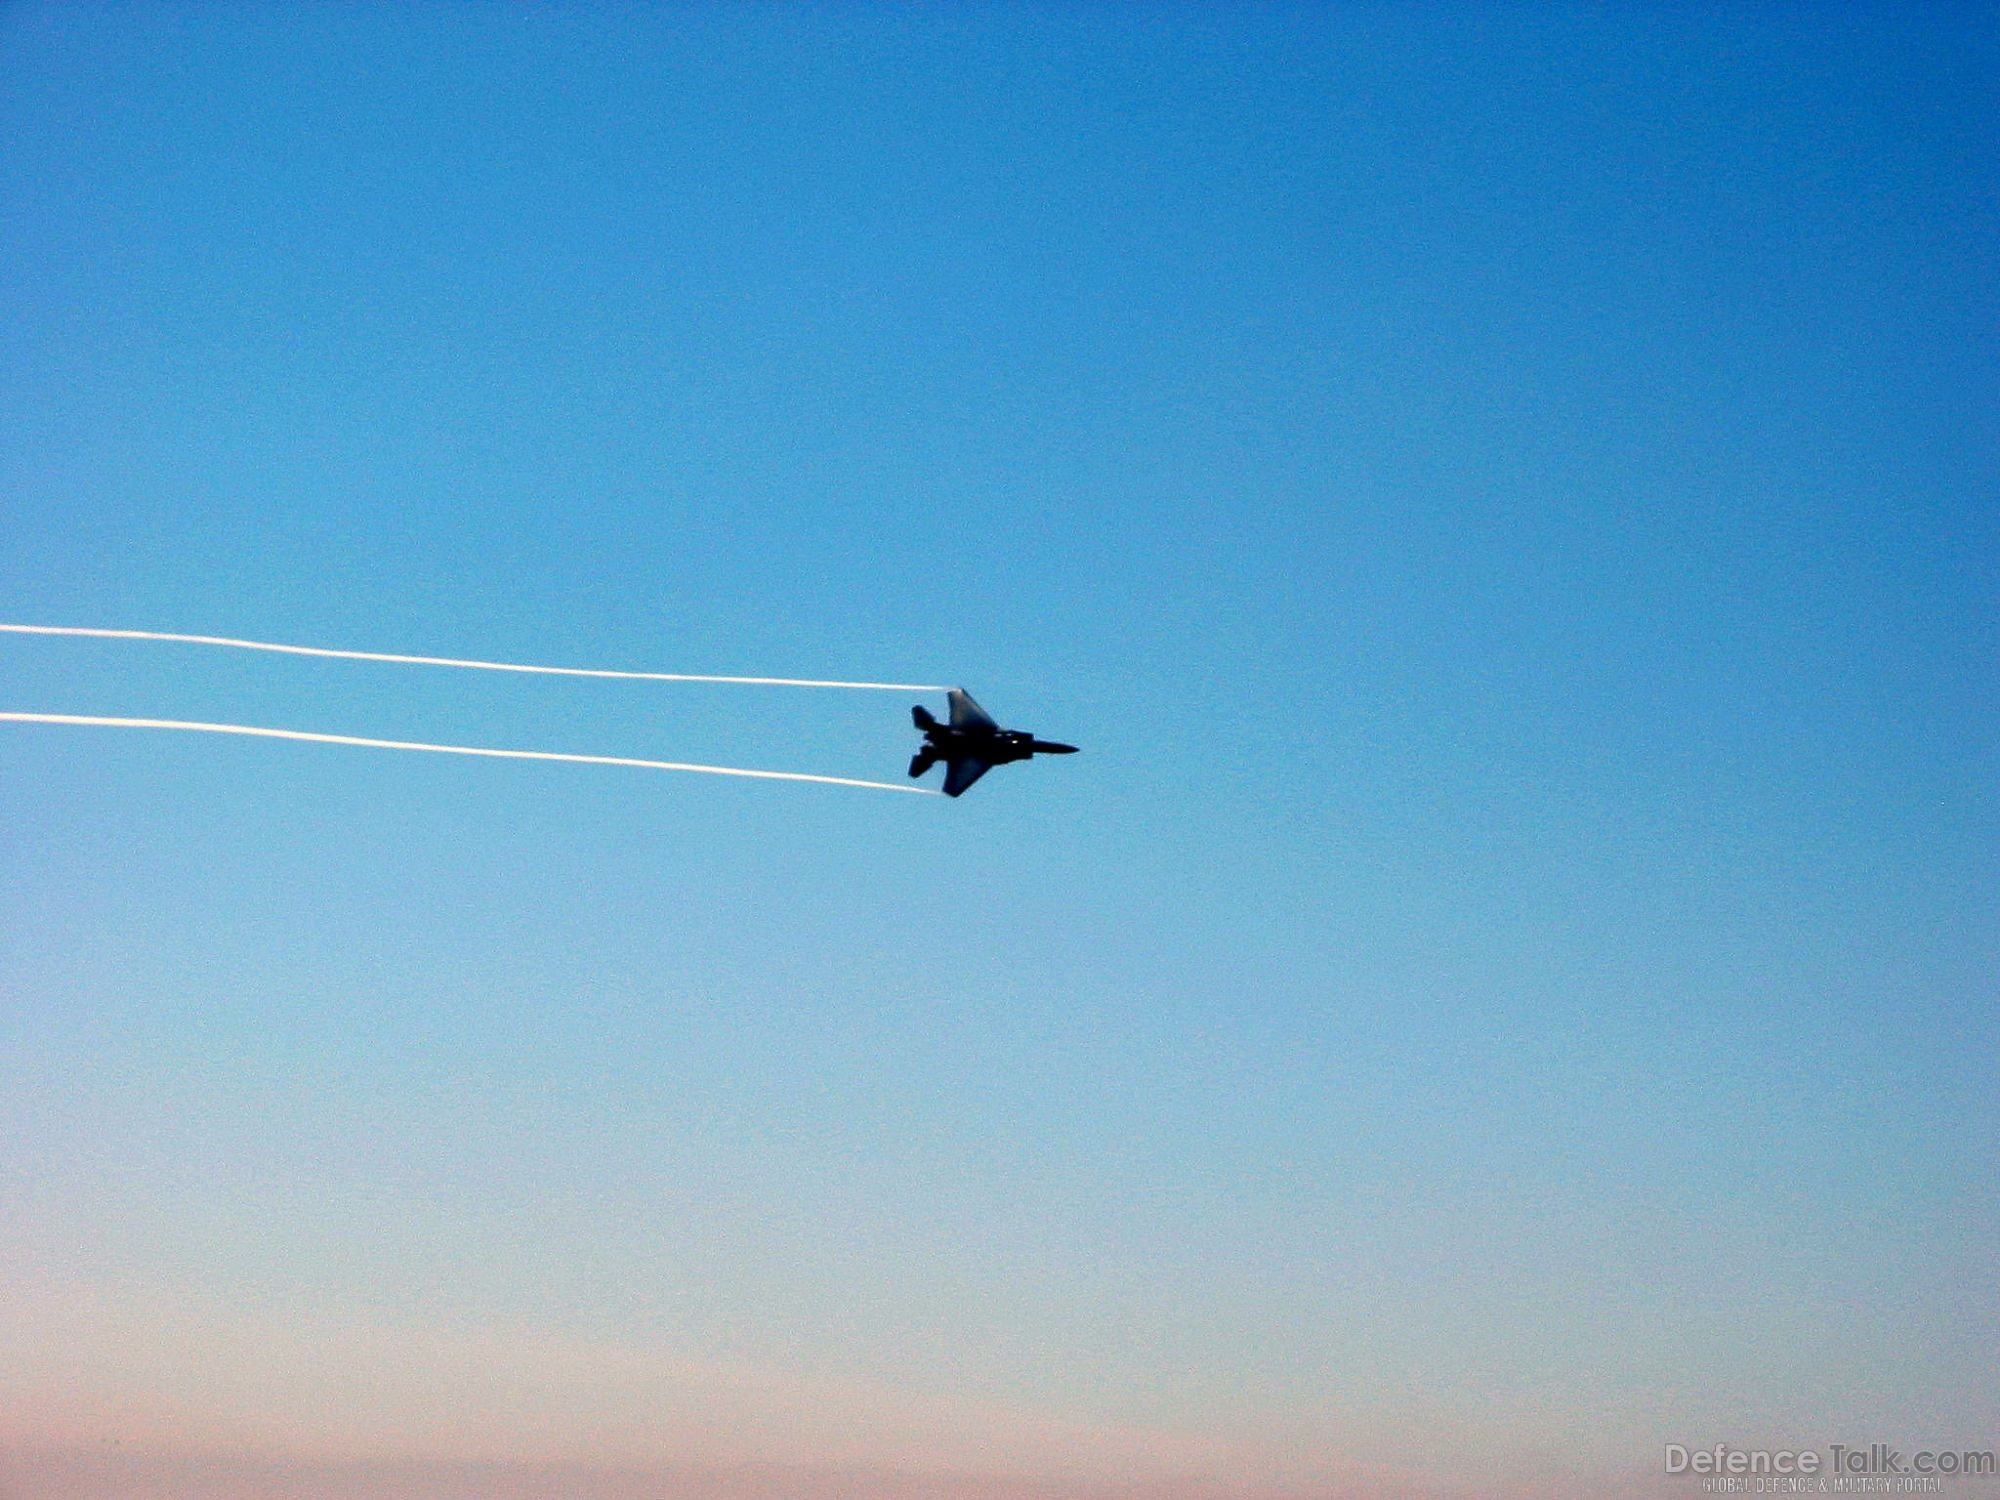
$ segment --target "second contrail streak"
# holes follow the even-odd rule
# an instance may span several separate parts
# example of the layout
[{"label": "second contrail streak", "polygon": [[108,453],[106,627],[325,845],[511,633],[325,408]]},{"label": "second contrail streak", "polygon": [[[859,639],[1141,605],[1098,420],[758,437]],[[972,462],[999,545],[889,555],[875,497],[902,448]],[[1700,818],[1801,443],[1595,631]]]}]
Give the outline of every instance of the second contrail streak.
[{"label": "second contrail streak", "polygon": [[412,742],[255,726],[191,721],[0,711],[0,722],[157,729],[269,738],[360,747],[509,759],[591,764],[760,779],[818,783],[929,795],[942,795],[924,787],[804,773],[727,767],[623,757]]},{"label": "second contrail streak", "polygon": [[0,633],[174,642],[315,657],[532,674],[611,679],[922,692],[945,691],[942,686],[832,680],[690,674],[563,667],[313,647],[193,634],[117,629],[0,623]]}]

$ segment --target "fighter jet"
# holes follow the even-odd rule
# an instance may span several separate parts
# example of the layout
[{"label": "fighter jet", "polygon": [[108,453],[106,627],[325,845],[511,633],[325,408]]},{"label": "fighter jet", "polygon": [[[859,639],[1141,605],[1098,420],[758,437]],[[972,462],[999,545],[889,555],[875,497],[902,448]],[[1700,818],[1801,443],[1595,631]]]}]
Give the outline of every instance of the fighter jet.
[{"label": "fighter jet", "polygon": [[909,773],[912,778],[921,777],[941,760],[948,767],[943,792],[954,799],[965,792],[993,766],[1031,758],[1035,754],[1071,754],[1078,748],[1070,745],[1040,741],[1030,733],[1002,729],[962,688],[948,691],[949,724],[941,724],[920,704],[912,709],[913,721],[924,737],[924,743],[910,762]]}]

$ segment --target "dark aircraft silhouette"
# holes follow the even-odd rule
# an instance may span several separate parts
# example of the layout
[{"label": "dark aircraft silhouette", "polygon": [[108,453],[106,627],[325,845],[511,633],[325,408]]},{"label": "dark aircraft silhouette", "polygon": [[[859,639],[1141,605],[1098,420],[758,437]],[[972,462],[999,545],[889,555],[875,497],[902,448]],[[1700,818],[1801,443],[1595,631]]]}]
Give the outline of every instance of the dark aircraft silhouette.
[{"label": "dark aircraft silhouette", "polygon": [[1037,740],[1031,733],[1002,729],[964,690],[952,689],[948,691],[949,724],[941,724],[920,704],[912,709],[913,722],[924,735],[924,744],[910,762],[909,774],[913,778],[921,777],[939,761],[946,763],[945,795],[956,798],[964,793],[993,766],[1031,758],[1035,754],[1073,754],[1078,747]]}]

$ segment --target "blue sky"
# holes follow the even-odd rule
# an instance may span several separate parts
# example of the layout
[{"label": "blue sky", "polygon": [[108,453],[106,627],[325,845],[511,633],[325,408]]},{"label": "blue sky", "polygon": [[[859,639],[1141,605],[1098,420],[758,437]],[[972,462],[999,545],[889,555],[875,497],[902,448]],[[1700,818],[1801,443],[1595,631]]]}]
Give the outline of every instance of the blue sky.
[{"label": "blue sky", "polygon": [[[964,800],[25,725],[0,736],[0,1017],[9,1319],[38,1355],[6,1378],[15,1450],[257,1450],[284,1465],[371,1459],[766,1464],[986,1475],[1067,1496],[1109,1479],[1422,1495],[1643,1484],[1666,1441],[1991,1443],[1995,1101],[1995,25],[1972,7],[1673,15],[1560,8],[19,7],[1,15],[0,618],[631,669],[965,682],[998,714],[1086,752],[996,773]],[[526,680],[124,643],[7,639],[0,709],[172,717],[895,778],[911,749],[906,696]],[[420,1396],[340,1397],[457,1340],[514,1341],[442,1413]],[[757,1394],[688,1428],[662,1414],[696,1409],[725,1366]],[[846,1412],[849,1444],[771,1413]]]}]

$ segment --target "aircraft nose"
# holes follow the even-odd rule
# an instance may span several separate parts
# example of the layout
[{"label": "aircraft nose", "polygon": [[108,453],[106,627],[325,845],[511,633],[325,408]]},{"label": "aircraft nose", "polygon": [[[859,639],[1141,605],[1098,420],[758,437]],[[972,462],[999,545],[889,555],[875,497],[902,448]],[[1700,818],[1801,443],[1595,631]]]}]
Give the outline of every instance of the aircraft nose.
[{"label": "aircraft nose", "polygon": [[1065,744],[1049,742],[1038,742],[1036,748],[1038,752],[1047,753],[1064,754],[1077,753],[1078,747]]}]

